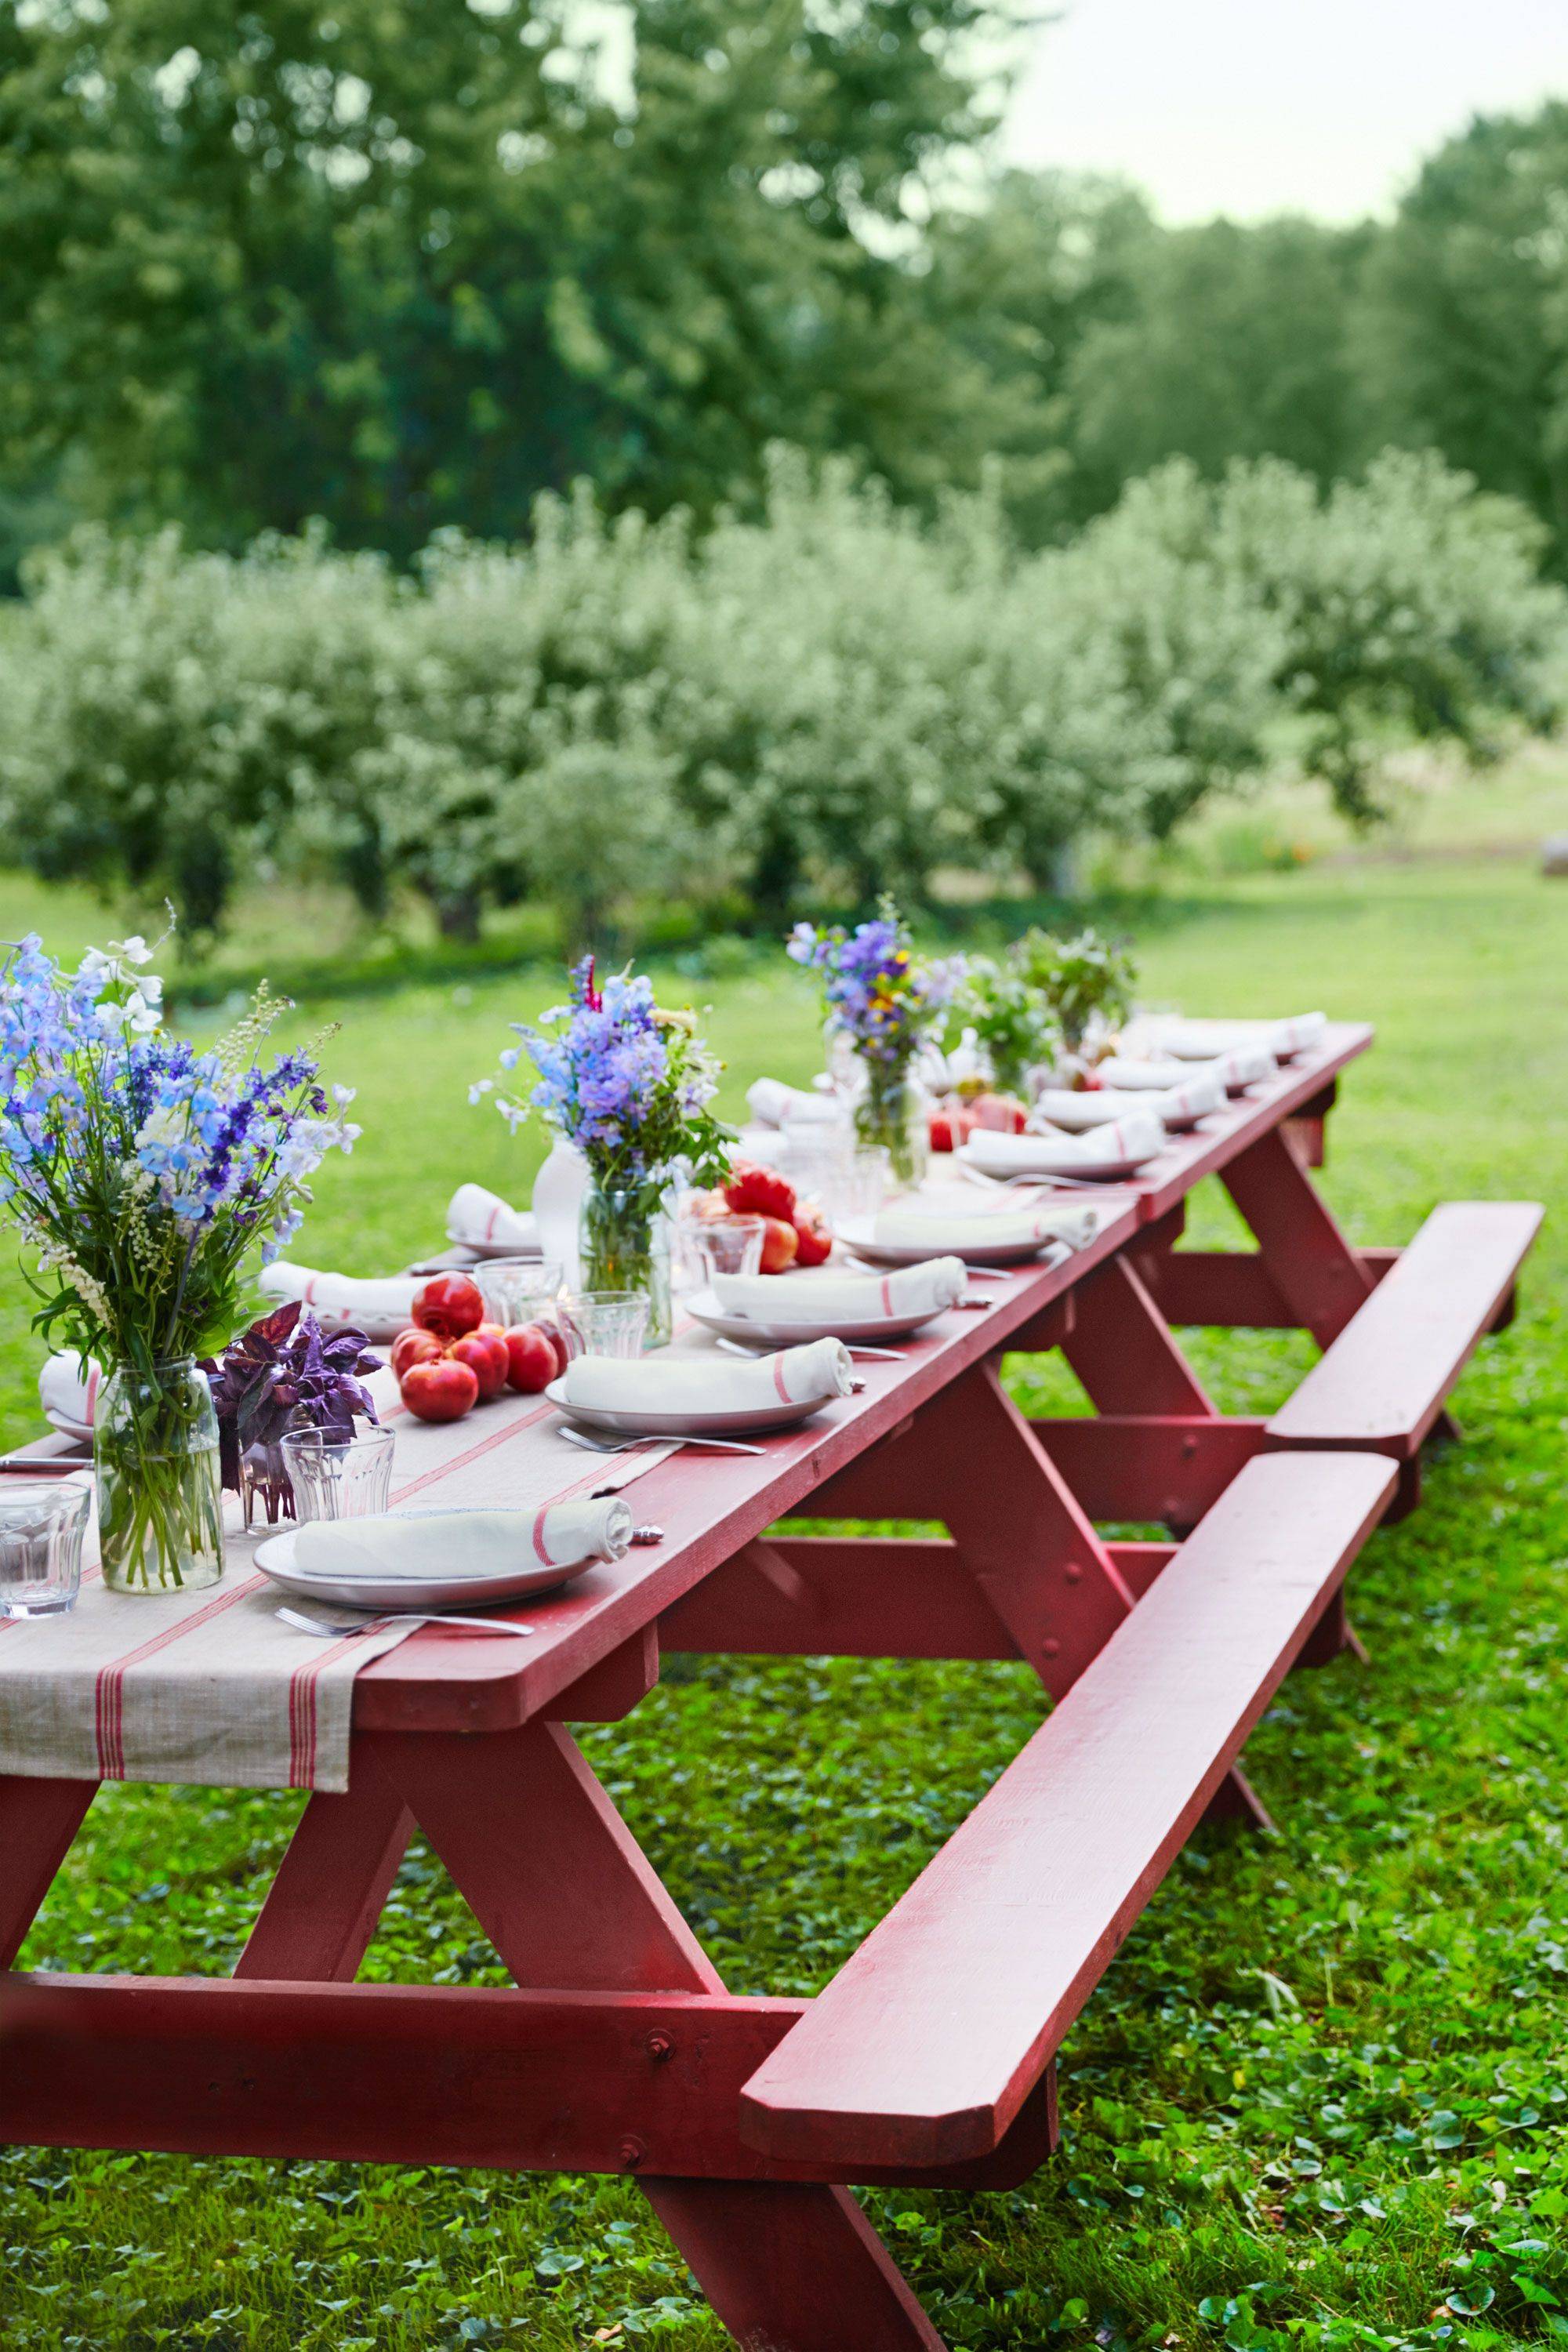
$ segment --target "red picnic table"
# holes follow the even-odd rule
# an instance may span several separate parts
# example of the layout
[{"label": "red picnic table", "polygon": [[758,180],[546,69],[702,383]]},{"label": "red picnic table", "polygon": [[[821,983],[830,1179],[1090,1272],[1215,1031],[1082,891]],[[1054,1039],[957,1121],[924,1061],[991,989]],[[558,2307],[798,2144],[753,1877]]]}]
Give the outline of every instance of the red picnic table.
[{"label": "red picnic table", "polygon": [[[1366,1026],[1336,1024],[1312,1051],[1169,1145],[1138,1181],[1109,1191],[1095,1237],[1073,1256],[991,1285],[984,1311],[946,1313],[892,1362],[868,1364],[865,1391],[747,1457],[670,1457],[637,1481],[637,1515],[659,1520],[667,1538],[527,1607],[536,1643],[414,1634],[354,1680],[349,1790],[310,1796],[232,1979],[0,1976],[0,2136],[22,2143],[632,2175],[735,2338],[756,2352],[912,2352],[942,2342],[851,2193],[850,2183],[1005,2188],[1026,2179],[1055,2144],[1054,2053],[1114,1951],[1200,1818],[1226,1811],[1266,1820],[1236,1760],[1283,1675],[1352,1645],[1340,1591],[1369,1531],[1415,1500],[1420,1452],[1478,1339],[1504,1321],[1541,1211],[1528,1202],[1439,1207],[1405,1252],[1352,1248],[1310,1182],[1339,1072],[1372,1042]],[[565,1727],[626,1717],[658,1680],[661,1652],[1027,1660],[1056,1705],[1010,1767],[824,1991],[812,2001],[731,1997]],[[517,1990],[357,1985],[353,1981],[416,1822],[510,1971]],[[0,1965],[8,1970],[91,1801],[95,1781],[0,1778]],[[1304,1327],[1325,1351],[1282,1411],[1265,1421],[1220,1415],[1173,1337],[1172,1323]],[[1002,1357],[1060,1348],[1095,1413],[1031,1423],[1001,1385]],[[1208,1174],[1218,1175],[1258,1243],[1256,1254],[1178,1250],[1187,1193]],[[769,1536],[784,1517],[935,1521],[942,1538]],[[1096,1521],[1163,1523],[1170,1541],[1107,1542]],[[503,1445],[488,1500],[508,1500]]]}]

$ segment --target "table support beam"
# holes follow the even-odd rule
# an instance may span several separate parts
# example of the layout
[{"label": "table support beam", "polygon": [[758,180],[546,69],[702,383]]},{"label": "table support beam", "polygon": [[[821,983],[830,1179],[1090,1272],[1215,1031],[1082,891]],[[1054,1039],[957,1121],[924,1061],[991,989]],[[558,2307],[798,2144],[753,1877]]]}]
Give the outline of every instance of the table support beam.
[{"label": "table support beam", "polygon": [[1277,1128],[1264,1134],[1224,1168],[1221,1179],[1258,1244],[1273,1282],[1299,1323],[1325,1349],[1341,1334],[1373,1287],[1373,1280]]},{"label": "table support beam", "polygon": [[0,1969],[10,1968],[36,1917],[100,1786],[94,1781],[9,1775],[0,1777]]},{"label": "table support beam", "polygon": [[1074,1326],[1062,1341],[1062,1352],[1098,1412],[1103,1413],[1215,1415],[1215,1409],[1182,1351],[1156,1302],[1129,1259],[1118,1256],[1089,1275],[1079,1287]]},{"label": "table support beam", "polygon": [[1033,1420],[1031,1428],[1088,1515],[1096,1521],[1157,1522],[1185,1532],[1194,1527],[1249,1459],[1263,1449],[1263,1425],[1261,1419],[1223,1416],[1108,1414]]}]

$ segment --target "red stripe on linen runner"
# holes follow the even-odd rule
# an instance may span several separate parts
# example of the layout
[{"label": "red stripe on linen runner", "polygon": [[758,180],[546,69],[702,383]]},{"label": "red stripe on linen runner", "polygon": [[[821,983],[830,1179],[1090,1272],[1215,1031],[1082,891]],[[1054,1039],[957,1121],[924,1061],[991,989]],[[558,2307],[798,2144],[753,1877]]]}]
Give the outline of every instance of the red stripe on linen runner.
[{"label": "red stripe on linen runner", "polygon": [[123,1709],[122,1689],[124,1675],[131,1666],[158,1654],[266,1585],[268,1580],[259,1572],[226,1593],[216,1597],[192,1616],[163,1631],[99,1672],[95,1687],[96,1736],[100,1769],[106,1779],[124,1778],[122,1735]]},{"label": "red stripe on linen runner", "polygon": [[293,1673],[289,1692],[289,1727],[290,1745],[289,1786],[309,1788],[312,1786],[317,1748],[317,1684],[325,1667],[352,1652],[364,1632],[373,1629],[369,1626],[324,1647],[319,1654]]},{"label": "red stripe on linen runner", "polygon": [[533,1409],[461,1454],[423,1474],[389,1497],[392,1507],[402,1503],[428,1486],[506,1443],[523,1431],[535,1425],[555,1408],[544,1403]]}]

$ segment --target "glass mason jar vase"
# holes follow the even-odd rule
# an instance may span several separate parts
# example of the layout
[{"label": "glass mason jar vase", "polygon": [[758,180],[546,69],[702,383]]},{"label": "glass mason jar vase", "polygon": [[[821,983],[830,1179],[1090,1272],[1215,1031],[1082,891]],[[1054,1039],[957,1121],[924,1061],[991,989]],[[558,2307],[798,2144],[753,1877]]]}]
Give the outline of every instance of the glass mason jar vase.
[{"label": "glass mason jar vase", "polygon": [[113,1591],[149,1591],[202,1588],[218,1580],[224,1567],[218,1428],[209,1386],[189,1356],[139,1370],[125,1366],[115,1371],[99,1397],[94,1436],[94,1466],[103,1582]]},{"label": "glass mason jar vase", "polygon": [[578,1249],[584,1291],[626,1290],[645,1294],[650,1303],[646,1345],[664,1345],[673,1336],[669,1236],[662,1204],[663,1179],[625,1191],[605,1190],[591,1182],[580,1203]]},{"label": "glass mason jar vase", "polygon": [[855,1098],[853,1117],[857,1138],[865,1147],[884,1149],[888,1152],[895,1185],[905,1191],[920,1184],[929,1165],[929,1128],[925,1092],[910,1076],[906,1067],[887,1066],[861,1056],[862,1085]]}]

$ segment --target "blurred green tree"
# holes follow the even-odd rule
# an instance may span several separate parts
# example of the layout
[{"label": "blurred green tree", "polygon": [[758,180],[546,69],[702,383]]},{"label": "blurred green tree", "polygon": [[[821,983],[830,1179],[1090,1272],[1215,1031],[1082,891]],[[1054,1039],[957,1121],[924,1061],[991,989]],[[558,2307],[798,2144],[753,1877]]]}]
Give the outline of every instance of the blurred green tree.
[{"label": "blurred green tree", "polygon": [[133,524],[176,519],[199,539],[225,545],[320,514],[342,540],[406,555],[445,524],[514,535],[540,488],[589,475],[613,502],[711,504],[754,481],[768,440],[859,450],[906,492],[978,468],[972,383],[941,354],[908,260],[943,158],[984,130],[989,102],[967,61],[1009,24],[1009,0],[273,0],[231,11],[211,0],[22,0],[0,12],[0,475],[13,489],[13,529],[66,478],[75,507]]},{"label": "blurred green tree", "polygon": [[1568,562],[1568,103],[1552,101],[1531,116],[1479,118],[1427,161],[1390,227],[1376,239],[1368,259],[1356,325],[1355,359],[1381,437],[1436,448],[1488,488],[1510,493],[1530,505],[1552,530],[1558,568]]}]

